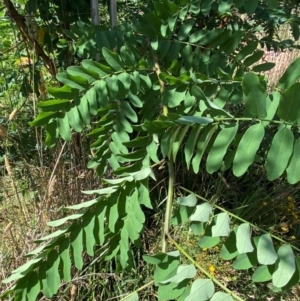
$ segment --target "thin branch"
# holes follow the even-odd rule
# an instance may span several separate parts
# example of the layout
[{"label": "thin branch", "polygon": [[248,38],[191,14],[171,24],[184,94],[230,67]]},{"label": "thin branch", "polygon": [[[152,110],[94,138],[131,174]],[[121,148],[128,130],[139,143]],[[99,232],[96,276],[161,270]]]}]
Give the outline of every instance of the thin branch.
[{"label": "thin branch", "polygon": [[48,69],[52,76],[55,77],[57,72],[56,69],[55,65],[48,55],[47,55],[39,44],[37,40],[30,34],[24,17],[18,13],[18,12],[11,1],[12,0],[4,0],[4,3],[6,7],[9,12],[10,17],[13,19],[19,28],[24,40],[24,42],[28,41],[32,43],[35,49],[37,55],[41,57]]},{"label": "thin branch", "polygon": [[240,297],[233,292],[229,289],[223,284],[214,277],[211,275],[194,260],[178,243],[168,234],[167,236],[169,240],[179,251],[181,253],[195,266],[207,277],[220,287],[220,288],[231,296],[235,299],[239,301],[246,301]]}]

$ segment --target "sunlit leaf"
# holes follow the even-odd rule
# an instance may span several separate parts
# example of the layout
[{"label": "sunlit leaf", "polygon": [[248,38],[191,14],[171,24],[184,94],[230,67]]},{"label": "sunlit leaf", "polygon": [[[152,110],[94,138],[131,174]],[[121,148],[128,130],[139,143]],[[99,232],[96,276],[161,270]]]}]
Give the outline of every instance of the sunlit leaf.
[{"label": "sunlit leaf", "polygon": [[258,261],[260,264],[269,265],[274,264],[278,257],[273,244],[270,234],[264,234],[259,237],[257,251]]},{"label": "sunlit leaf", "polygon": [[237,249],[239,253],[240,254],[252,252],[254,249],[251,240],[251,228],[249,224],[247,223],[242,223],[238,228],[236,234],[236,241]]},{"label": "sunlit leaf", "polygon": [[213,295],[215,291],[214,283],[211,280],[207,279],[197,279],[192,284],[189,296],[184,300],[187,301],[202,301],[209,300]]},{"label": "sunlit leaf", "polygon": [[259,123],[248,128],[239,143],[233,162],[233,171],[234,175],[238,177],[243,175],[247,170],[248,168],[253,162],[258,149],[264,136],[264,126]]},{"label": "sunlit leaf", "polygon": [[278,250],[277,255],[278,253],[278,259],[276,262],[276,266],[275,271],[272,276],[272,281],[273,285],[279,288],[280,288],[286,285],[292,277],[296,270],[296,267],[294,254],[292,249],[291,246],[286,244],[287,245],[282,245]]},{"label": "sunlit leaf", "polygon": [[212,214],[212,207],[208,202],[197,206],[196,209],[195,213],[191,216],[191,221],[207,222],[209,221]]}]

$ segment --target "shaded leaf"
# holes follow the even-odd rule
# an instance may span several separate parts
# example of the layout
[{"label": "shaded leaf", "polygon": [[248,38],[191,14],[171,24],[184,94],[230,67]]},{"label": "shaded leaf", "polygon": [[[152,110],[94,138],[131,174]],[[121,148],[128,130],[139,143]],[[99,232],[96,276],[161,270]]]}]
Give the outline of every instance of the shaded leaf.
[{"label": "shaded leaf", "polygon": [[206,168],[207,172],[211,174],[212,173],[218,170],[221,166],[228,147],[234,138],[237,132],[238,128],[238,124],[236,123],[231,123],[233,124],[226,125],[223,127],[217,136],[208,155],[206,163]]},{"label": "shaded leaf", "polygon": [[177,274],[172,277],[160,282],[161,284],[165,284],[170,282],[179,283],[183,281],[183,280],[190,279],[194,278],[196,274],[196,270],[194,266],[195,265],[180,265],[177,269],[176,273]]},{"label": "shaded leaf", "polygon": [[265,118],[267,114],[266,109],[266,96],[265,89],[260,82],[258,77],[256,74],[252,73],[248,73],[244,76],[243,81],[243,90],[245,105],[248,110],[251,114],[260,118]]},{"label": "shaded leaf", "polygon": [[287,179],[290,184],[294,184],[300,181],[300,155],[299,157],[300,151],[300,139],[298,139],[295,143],[294,145],[293,152],[288,168],[286,169],[287,175]]},{"label": "shaded leaf", "polygon": [[296,83],[300,76],[300,58],[297,58],[286,70],[279,80],[279,82],[278,86],[283,90],[285,90],[292,86],[292,85]]},{"label": "shaded leaf", "polygon": [[295,83],[282,93],[281,98],[278,109],[278,116],[285,121],[290,122],[292,123],[297,121],[300,117],[300,104],[299,100],[300,98],[300,83]]},{"label": "shaded leaf", "polygon": [[252,276],[253,283],[254,282],[262,282],[269,281],[272,279],[272,275],[274,270],[274,267],[272,266],[263,265],[258,267]]},{"label": "shaded leaf", "polygon": [[102,49],[102,53],[105,59],[110,66],[116,71],[120,71],[124,69],[124,66],[122,61],[120,57],[117,53],[110,50],[104,47]]},{"label": "shaded leaf", "polygon": [[206,222],[208,222],[210,219],[212,215],[212,206],[207,202],[197,206],[196,209],[195,213],[191,216],[191,221]]},{"label": "shaded leaf", "polygon": [[195,207],[197,203],[197,199],[195,195],[193,194],[191,194],[185,197],[179,197],[177,198],[177,202],[179,205],[191,207]]},{"label": "shaded leaf", "polygon": [[283,127],[276,133],[273,139],[272,144],[268,153],[267,158],[267,172],[268,180],[272,181],[280,177],[286,168],[293,150],[294,135],[290,129],[286,127]]}]

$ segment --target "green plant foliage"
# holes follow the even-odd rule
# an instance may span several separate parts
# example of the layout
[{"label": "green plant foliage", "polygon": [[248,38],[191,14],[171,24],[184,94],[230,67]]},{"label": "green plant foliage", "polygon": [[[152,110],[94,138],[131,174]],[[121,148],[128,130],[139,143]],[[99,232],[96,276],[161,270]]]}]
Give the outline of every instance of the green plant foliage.
[{"label": "green plant foliage", "polygon": [[[77,50],[80,57],[84,58],[78,66],[72,66],[57,75],[57,79],[64,85],[60,88],[49,88],[49,94],[53,97],[38,103],[39,114],[29,125],[45,127],[46,133],[46,146],[53,146],[58,138],[69,142],[74,132],[86,132],[92,154],[87,166],[96,172],[101,179],[101,188],[83,192],[96,197],[92,200],[65,208],[66,216],[47,224],[56,231],[36,241],[41,245],[28,255],[29,261],[14,271],[3,283],[16,281],[13,291],[16,300],[25,300],[41,292],[49,298],[56,294],[62,280],[71,281],[74,269],[80,270],[84,268],[83,253],[92,256],[101,251],[100,261],[114,260],[120,271],[132,268],[133,248],[139,248],[146,218],[144,207],[152,208],[149,184],[155,179],[156,166],[169,166],[169,189],[166,207],[166,219],[163,240],[170,239],[170,219],[174,227],[188,222],[201,248],[211,248],[220,244],[222,260],[233,260],[232,267],[237,270],[250,270],[254,282],[272,281],[276,289],[284,289],[295,283],[299,273],[292,247],[286,243],[276,248],[271,236],[211,202],[199,203],[195,194],[182,194],[177,200],[172,221],[171,216],[175,182],[174,165],[178,163],[186,171],[197,174],[204,166],[209,174],[225,172],[232,169],[235,176],[240,177],[249,171],[250,166],[259,156],[261,169],[265,165],[269,181],[283,177],[286,171],[288,183],[294,184],[300,180],[299,158],[299,139],[295,141],[294,129],[298,129],[300,115],[297,102],[300,86],[295,82],[300,76],[298,59],[289,67],[281,78],[275,92],[269,94],[264,76],[255,74],[271,66],[254,66],[264,53],[258,49],[259,42],[274,48],[279,42],[270,38],[268,44],[251,32],[256,31],[235,12],[245,13],[259,20],[259,14],[277,6],[276,1],[270,1],[267,9],[265,1],[183,1],[157,0],[145,7],[143,13],[130,23],[125,23],[111,30],[100,27],[91,32],[98,37],[97,48],[90,52],[89,40],[83,32],[91,27],[82,23],[70,28],[65,35],[75,37],[82,34]],[[160,254],[143,256],[145,262],[155,265],[154,280],[159,300],[242,300],[200,267],[203,276],[197,278],[197,266],[191,257],[186,256],[190,263],[182,262],[179,251],[169,252],[167,247]],[[221,28],[215,16],[232,15],[232,20]],[[133,292],[122,300],[138,300],[138,292]],[[272,21],[263,19],[261,23],[270,25]],[[94,52],[99,56],[97,60],[92,59]],[[258,235],[253,238],[251,234],[254,229]]]},{"label": "green plant foliage", "polygon": [[261,123],[259,124],[253,125],[248,128],[241,139],[236,152],[233,162],[233,171],[234,175],[238,177],[243,175],[247,170],[254,160],[257,152],[259,148],[261,142],[264,136],[265,131],[264,127]]}]

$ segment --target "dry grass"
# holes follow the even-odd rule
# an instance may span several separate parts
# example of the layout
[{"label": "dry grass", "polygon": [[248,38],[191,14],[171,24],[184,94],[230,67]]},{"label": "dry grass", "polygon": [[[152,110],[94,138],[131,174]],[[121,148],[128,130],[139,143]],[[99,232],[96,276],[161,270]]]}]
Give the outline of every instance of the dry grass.
[{"label": "dry grass", "polygon": [[[50,164],[42,167],[21,162],[13,164],[7,155],[5,158],[4,163],[0,170],[1,176],[0,209],[0,280],[9,276],[11,271],[26,262],[25,254],[37,248],[33,241],[49,233],[53,230],[46,225],[49,220],[54,220],[61,217],[62,213],[59,209],[64,206],[79,203],[85,200],[80,191],[99,188],[99,178],[92,172],[86,168],[88,158],[84,156],[83,145],[75,145],[78,140],[78,136],[74,142],[63,146],[59,146],[53,151],[53,157]],[[8,287],[3,284],[0,293],[3,293]]]}]

